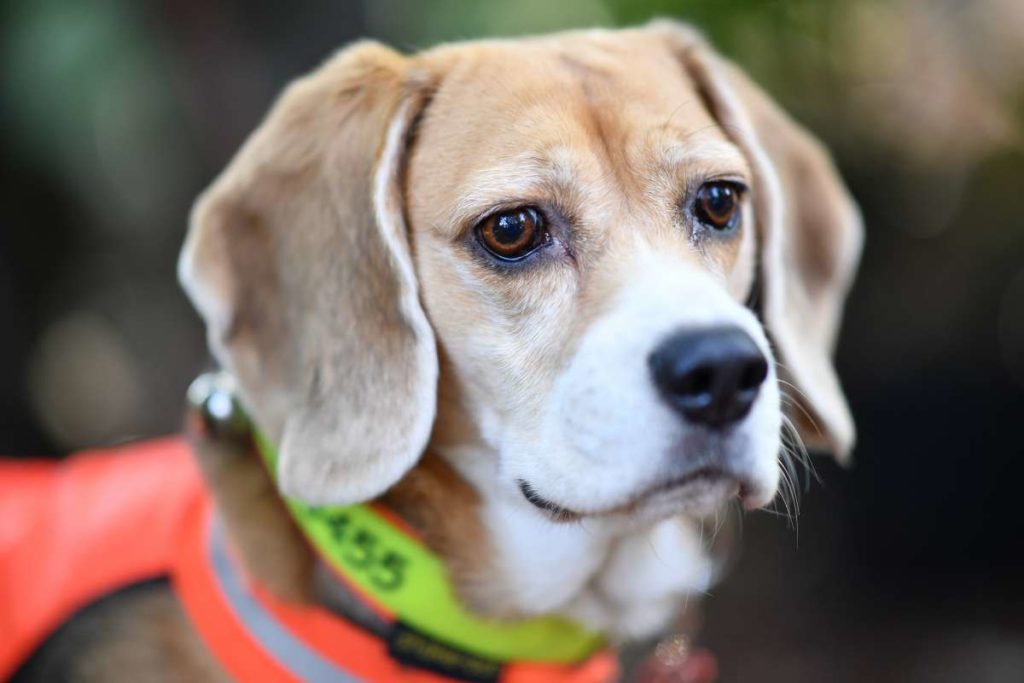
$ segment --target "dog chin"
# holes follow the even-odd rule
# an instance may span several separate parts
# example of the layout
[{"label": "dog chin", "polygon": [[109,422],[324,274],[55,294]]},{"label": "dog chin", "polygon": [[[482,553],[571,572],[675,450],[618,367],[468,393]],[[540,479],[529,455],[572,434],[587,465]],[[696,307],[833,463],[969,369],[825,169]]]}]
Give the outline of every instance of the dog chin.
[{"label": "dog chin", "polygon": [[631,515],[647,521],[682,514],[694,517],[708,517],[717,513],[730,501],[741,497],[745,492],[745,485],[733,477],[719,473],[700,475],[685,484],[649,494],[635,504]]}]

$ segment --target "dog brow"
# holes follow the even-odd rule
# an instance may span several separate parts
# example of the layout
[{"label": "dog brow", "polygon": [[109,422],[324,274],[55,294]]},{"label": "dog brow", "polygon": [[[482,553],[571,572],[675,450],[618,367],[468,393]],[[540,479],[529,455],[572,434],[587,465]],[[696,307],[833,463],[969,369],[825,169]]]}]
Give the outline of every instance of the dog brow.
[{"label": "dog brow", "polygon": [[579,176],[577,164],[571,159],[569,151],[563,148],[554,148],[543,152],[530,151],[503,161],[497,165],[485,168],[472,176],[467,184],[469,189],[460,197],[455,206],[453,220],[455,225],[464,225],[480,217],[483,212],[498,204],[511,201],[527,201],[541,194],[549,195],[553,193],[570,194],[574,192],[574,180]]},{"label": "dog brow", "polygon": [[733,144],[725,141],[701,139],[696,139],[695,132],[684,135],[673,135],[674,140],[665,144],[655,146],[658,164],[669,169],[674,169],[685,163],[700,162],[713,164],[740,171],[747,175],[748,165],[742,152]]}]

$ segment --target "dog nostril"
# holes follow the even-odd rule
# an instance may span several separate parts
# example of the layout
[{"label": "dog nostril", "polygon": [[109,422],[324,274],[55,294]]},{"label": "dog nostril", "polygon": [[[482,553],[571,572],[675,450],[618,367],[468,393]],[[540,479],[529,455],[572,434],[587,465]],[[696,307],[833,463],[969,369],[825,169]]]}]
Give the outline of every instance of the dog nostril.
[{"label": "dog nostril", "polygon": [[712,387],[714,372],[712,368],[706,367],[697,367],[690,372],[683,375],[677,388],[679,393],[696,396],[710,394]]},{"label": "dog nostril", "polygon": [[751,337],[737,327],[725,327],[677,333],[660,344],[648,359],[653,379],[662,396],[670,406],[691,422],[713,428],[721,428],[738,421],[748,414],[768,373],[767,361]]},{"label": "dog nostril", "polygon": [[767,362],[762,358],[751,361],[744,370],[740,378],[739,387],[741,390],[748,391],[753,389],[757,390],[767,377],[768,367]]}]

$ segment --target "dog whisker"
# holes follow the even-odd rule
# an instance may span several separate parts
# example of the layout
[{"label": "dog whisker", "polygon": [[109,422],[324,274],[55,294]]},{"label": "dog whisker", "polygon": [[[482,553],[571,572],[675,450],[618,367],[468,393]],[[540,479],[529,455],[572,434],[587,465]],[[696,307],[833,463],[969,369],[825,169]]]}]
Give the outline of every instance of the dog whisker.
[{"label": "dog whisker", "polygon": [[[776,377],[781,389],[782,399],[784,403],[799,410],[817,432],[823,434],[822,429],[815,418],[804,406],[802,402],[787,394],[786,388],[796,393],[808,403],[813,403],[803,390],[794,384],[780,377]],[[787,369],[785,365],[776,360],[776,365],[780,368]]]},{"label": "dog whisker", "polygon": [[788,446],[793,457],[804,467],[808,474],[805,486],[805,491],[809,490],[811,477],[820,484],[822,481],[814,467],[811,457],[796,427],[788,416],[782,415],[782,421],[783,431],[782,436],[784,446]]}]

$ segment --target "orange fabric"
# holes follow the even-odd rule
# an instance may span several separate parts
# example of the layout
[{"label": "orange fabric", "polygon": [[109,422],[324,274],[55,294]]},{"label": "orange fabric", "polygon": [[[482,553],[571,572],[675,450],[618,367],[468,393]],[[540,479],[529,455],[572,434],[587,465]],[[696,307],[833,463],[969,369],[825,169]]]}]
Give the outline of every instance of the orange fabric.
[{"label": "orange fabric", "polygon": [[172,584],[194,626],[221,666],[236,680],[257,683],[265,682],[298,683],[298,679],[265,652],[251,636],[242,623],[235,617],[215,581],[209,559],[206,542],[211,506],[207,503],[194,508],[190,517],[172,578]]},{"label": "orange fabric", "polygon": [[[180,438],[169,438],[109,450],[81,453],[62,462],[0,461],[0,681],[9,676],[59,625],[79,609],[110,592],[142,580],[168,575],[191,621],[217,660],[237,680],[256,683],[296,683],[298,679],[253,637],[222,594],[210,561],[209,536],[213,507],[187,444]],[[246,587],[273,617],[297,638],[357,679],[385,683],[443,683],[451,679],[395,662],[388,654],[386,643],[317,606],[283,602],[249,580]],[[603,653],[578,666],[514,663],[504,668],[501,683],[605,683],[614,679],[618,668],[612,653]]]},{"label": "orange fabric", "polygon": [[[209,560],[208,539],[211,511],[207,508],[193,518],[174,576],[175,588],[193,622],[223,667],[236,679],[256,683],[273,683],[295,681],[294,677],[263,650],[258,642],[251,637],[235,616],[219,591]],[[390,657],[385,642],[316,605],[303,605],[282,601],[254,582],[248,582],[248,588],[262,605],[289,631],[334,664],[358,679],[378,683],[449,683],[451,679],[423,670],[405,666]],[[614,680],[618,671],[616,659],[611,652],[604,652],[577,666],[518,663],[506,666],[501,679],[503,683],[604,683]]]},{"label": "orange fabric", "polygon": [[42,641],[77,610],[105,594],[135,582],[164,575],[170,565],[182,521],[188,508],[203,496],[202,481],[187,445],[180,438],[169,438],[112,450],[87,452],[71,457],[60,463],[36,461],[0,461],[0,635],[0,680],[8,676]]},{"label": "orange fabric", "polygon": [[618,661],[613,651],[605,650],[593,656],[577,666],[537,664],[523,662],[511,664],[504,673],[502,683],[607,683],[618,679],[619,670]]},{"label": "orange fabric", "polygon": [[[362,680],[384,683],[450,683],[450,679],[427,671],[408,668],[390,659],[384,642],[316,607],[302,607],[280,601],[257,585],[252,587],[262,603],[287,627],[340,667]],[[578,666],[518,663],[506,666],[501,678],[502,683],[600,683],[614,680],[617,669],[617,663],[612,653],[603,653]],[[346,644],[344,648],[337,648],[339,641]]]},{"label": "orange fabric", "polygon": [[[257,641],[251,638],[220,593],[208,557],[209,511],[196,517],[174,578],[175,588],[195,625],[222,665],[235,679],[255,683],[276,683],[296,680],[292,675],[264,652]],[[429,673],[402,668],[388,657],[384,642],[316,606],[287,603],[274,597],[260,586],[250,582],[248,587],[262,604],[290,631],[325,657],[358,679],[383,683],[449,683],[447,679]]]}]

